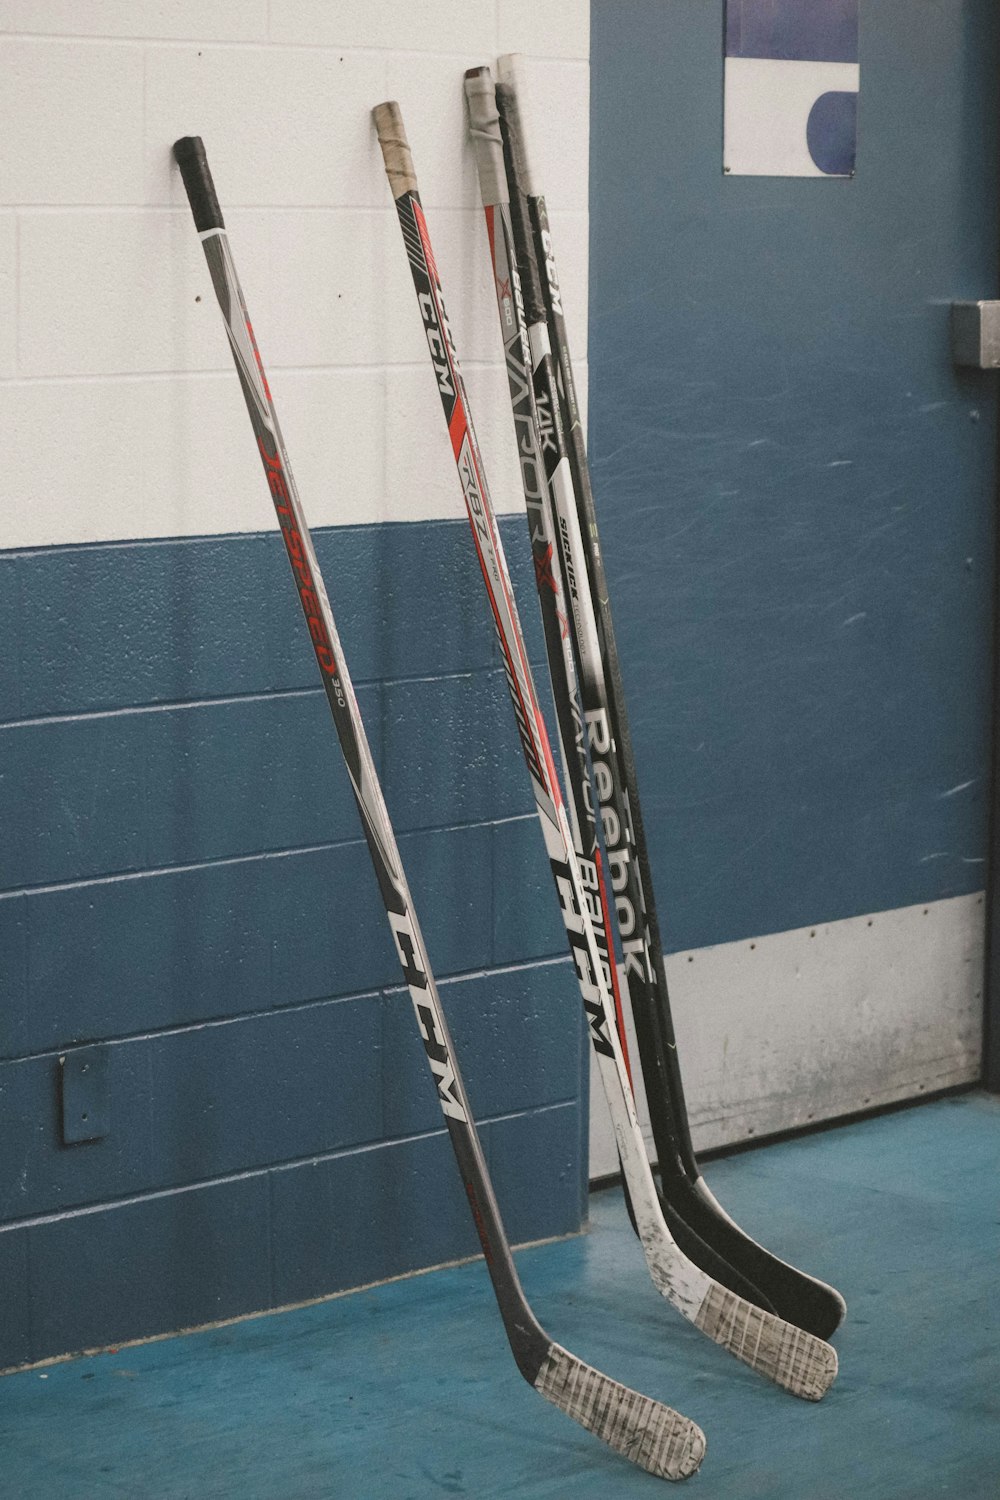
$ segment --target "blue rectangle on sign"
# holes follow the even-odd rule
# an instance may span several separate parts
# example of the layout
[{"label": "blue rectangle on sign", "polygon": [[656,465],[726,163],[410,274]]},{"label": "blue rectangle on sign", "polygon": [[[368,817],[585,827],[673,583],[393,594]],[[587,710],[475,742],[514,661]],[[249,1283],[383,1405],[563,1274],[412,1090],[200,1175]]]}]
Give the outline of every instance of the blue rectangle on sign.
[{"label": "blue rectangle on sign", "polygon": [[858,62],[858,0],[726,0],[726,56],[804,61]]}]

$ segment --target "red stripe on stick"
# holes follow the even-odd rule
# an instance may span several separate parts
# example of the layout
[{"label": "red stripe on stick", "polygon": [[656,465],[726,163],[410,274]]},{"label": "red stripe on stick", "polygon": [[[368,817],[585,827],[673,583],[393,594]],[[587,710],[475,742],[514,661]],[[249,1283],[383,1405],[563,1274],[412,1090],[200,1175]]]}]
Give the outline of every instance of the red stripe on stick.
[{"label": "red stripe on stick", "polygon": [[[491,504],[488,509],[488,492],[465,405],[464,386],[446,329],[448,325],[443,306],[443,296],[433,257],[429,234],[419,202],[411,197],[411,204],[420,236],[439,325],[444,335],[444,342],[455,391],[455,405],[448,425],[455,459],[459,458],[467,434],[469,439],[469,451],[497,563],[497,573],[507,607],[508,617],[513,623],[516,612],[500,560],[501,551]],[[470,516],[471,528],[499,637],[511,668],[511,676],[524,719],[533,728],[535,757],[544,763],[548,777],[547,793],[557,809],[562,803],[561,790],[543,718],[532,690],[530,672],[521,640],[516,636],[508,642],[475,523]],[[522,679],[531,698],[530,714],[521,686]],[[514,652],[521,665],[521,673],[514,670]]]},{"label": "red stripe on stick", "polygon": [[460,454],[467,428],[466,415],[460,398],[456,403],[449,424],[449,431],[454,455],[457,461]]},{"label": "red stripe on stick", "polygon": [[427,267],[434,282],[439,282],[439,277],[427,227],[420,203],[415,199],[411,197],[411,205],[423,248]]},{"label": "red stripe on stick", "polygon": [[496,262],[495,239],[495,210],[493,205],[486,205],[484,209],[488,234],[491,257],[491,262],[495,268]]}]

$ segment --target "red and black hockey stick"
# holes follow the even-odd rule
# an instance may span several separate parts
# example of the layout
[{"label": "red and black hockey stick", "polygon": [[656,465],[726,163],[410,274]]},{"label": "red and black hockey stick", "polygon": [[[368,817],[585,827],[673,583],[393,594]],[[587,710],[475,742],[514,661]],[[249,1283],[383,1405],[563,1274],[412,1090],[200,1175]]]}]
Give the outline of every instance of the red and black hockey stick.
[{"label": "red and black hockey stick", "polygon": [[273,403],[234,266],[221,213],[200,137],[177,140],[174,147],[215,289],[327,698],[341,745],[392,934],[505,1328],[519,1370],[536,1390],[623,1455],[655,1475],[678,1480],[695,1471],[704,1453],[704,1438],[698,1426],[674,1411],[611,1380],[553,1342],[538,1324],[520,1286],[402,866],[398,850],[289,463]]}]

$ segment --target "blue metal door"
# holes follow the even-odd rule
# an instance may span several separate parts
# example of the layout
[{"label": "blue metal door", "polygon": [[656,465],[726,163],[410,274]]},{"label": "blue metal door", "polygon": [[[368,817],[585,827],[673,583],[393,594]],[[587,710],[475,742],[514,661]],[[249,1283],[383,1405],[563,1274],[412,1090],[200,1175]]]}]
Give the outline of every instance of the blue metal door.
[{"label": "blue metal door", "polygon": [[[699,1028],[695,949],[737,943],[750,965],[758,938],[798,933],[771,980],[788,991],[771,1043],[776,1061],[737,1083],[695,1071],[693,1112],[735,1113],[756,1093],[776,1091],[782,1101],[762,1129],[803,1122],[816,1087],[817,1047],[835,1076],[820,1114],[975,1076],[978,1066],[977,1012],[988,785],[996,375],[955,369],[948,342],[950,301],[997,295],[997,11],[995,0],[869,0],[862,5],[856,174],[838,179],[723,175],[723,0],[593,0],[592,18],[590,357],[590,450],[663,922],[671,951],[691,950],[690,974],[677,973],[682,1041]],[[840,952],[834,996],[796,992],[796,956],[818,924],[859,923]],[[969,970],[949,996],[929,992],[945,984],[917,919],[933,903]],[[749,970],[733,962],[731,991],[698,1046],[724,1048]],[[922,1052],[911,1034],[932,1016],[942,1028]],[[893,985],[898,953],[914,955],[914,979]],[[856,1072],[874,1047],[885,1086]],[[815,1011],[813,1031],[799,1035],[793,1013],[804,1004]],[[878,946],[879,914],[896,914],[894,939]]]}]

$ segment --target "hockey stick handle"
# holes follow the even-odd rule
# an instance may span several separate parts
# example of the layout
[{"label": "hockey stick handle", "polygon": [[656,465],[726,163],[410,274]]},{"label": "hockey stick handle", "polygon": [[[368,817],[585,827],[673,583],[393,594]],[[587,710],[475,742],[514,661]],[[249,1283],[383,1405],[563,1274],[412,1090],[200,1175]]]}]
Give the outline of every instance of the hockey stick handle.
[{"label": "hockey stick handle", "polygon": [[469,114],[469,129],[475,155],[483,205],[487,208],[507,203],[509,199],[503,156],[503,146],[494,83],[488,66],[466,70],[464,85]]},{"label": "hockey stick handle", "polygon": [[498,89],[504,89],[504,105],[507,118],[510,123],[512,136],[516,144],[513,148],[515,170],[520,189],[528,198],[536,194],[519,106],[517,77],[518,69],[518,54],[507,54],[498,59]]},{"label": "hockey stick handle", "polygon": [[224,228],[224,222],[201,137],[184,137],[175,142],[173,152],[182,176],[197,230],[201,233],[211,230]]},{"label": "hockey stick handle", "polygon": [[417,189],[417,182],[411,154],[399,105],[396,101],[389,101],[377,106],[372,112],[377,134],[394,200],[406,193]]},{"label": "hockey stick handle", "polygon": [[[527,193],[525,186],[526,174],[522,149],[522,137],[516,95],[511,86],[499,82],[494,90],[499,115],[506,171],[508,175],[511,219],[516,240],[523,244],[529,243],[531,234]],[[546,309],[538,265],[534,257],[517,255],[517,267],[524,303],[525,321],[530,326],[546,329]],[[553,419],[560,421],[557,405],[553,407]]]}]

